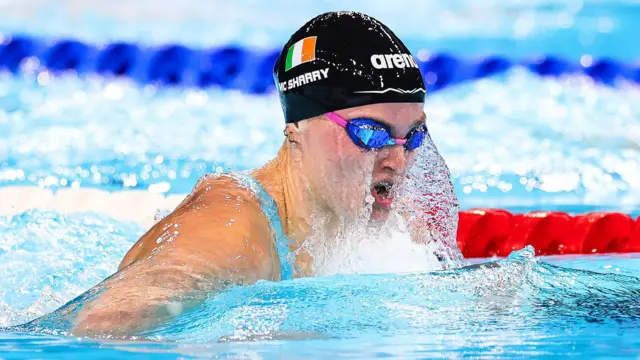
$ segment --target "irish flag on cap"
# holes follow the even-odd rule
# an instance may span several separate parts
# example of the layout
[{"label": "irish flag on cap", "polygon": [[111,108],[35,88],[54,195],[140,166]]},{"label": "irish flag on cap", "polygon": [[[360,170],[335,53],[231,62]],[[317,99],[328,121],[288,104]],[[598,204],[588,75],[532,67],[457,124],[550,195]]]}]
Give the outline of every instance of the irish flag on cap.
[{"label": "irish flag on cap", "polygon": [[290,46],[288,50],[285,67],[285,71],[288,71],[296,66],[306,62],[311,61],[315,59],[316,36],[311,36],[303,39]]}]

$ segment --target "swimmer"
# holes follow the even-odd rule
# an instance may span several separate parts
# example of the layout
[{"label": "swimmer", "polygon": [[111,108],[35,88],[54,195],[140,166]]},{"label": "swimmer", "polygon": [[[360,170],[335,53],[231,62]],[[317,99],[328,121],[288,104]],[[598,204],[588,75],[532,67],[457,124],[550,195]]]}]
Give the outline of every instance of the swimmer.
[{"label": "swimmer", "polygon": [[332,12],[315,17],[295,32],[284,46],[274,68],[273,73],[285,118],[284,141],[276,157],[261,168],[252,171],[206,176],[197,183],[194,189],[174,211],[154,225],[126,254],[116,273],[90,291],[91,295],[77,312],[71,334],[104,337],[128,337],[158,325],[198,304],[208,295],[231,284],[250,284],[260,280],[276,281],[312,275],[313,257],[301,247],[306,239],[318,232],[331,239],[349,222],[366,215],[371,224],[385,223],[394,209],[394,199],[419,148],[428,136],[424,111],[425,89],[421,72],[409,50],[391,30],[376,19],[356,12]]}]

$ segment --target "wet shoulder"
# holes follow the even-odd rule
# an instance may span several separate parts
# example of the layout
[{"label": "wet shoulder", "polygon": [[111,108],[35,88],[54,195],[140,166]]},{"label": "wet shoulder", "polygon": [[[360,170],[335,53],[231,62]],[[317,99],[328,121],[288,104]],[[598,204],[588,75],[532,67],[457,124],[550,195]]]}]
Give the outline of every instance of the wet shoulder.
[{"label": "wet shoulder", "polygon": [[[248,232],[264,234],[271,232],[268,220],[262,209],[260,202],[254,191],[241,182],[241,178],[234,175],[223,174],[219,175],[206,175],[200,179],[187,199],[175,212],[176,220],[180,221],[190,219],[189,222],[198,222],[223,231],[231,231],[240,232],[249,237]],[[245,227],[243,231],[237,227]]]},{"label": "wet shoulder", "polygon": [[192,192],[189,196],[189,202],[211,204],[213,203],[225,206],[228,204],[240,205],[260,209],[260,202],[255,192],[245,181],[242,181],[242,177],[234,174],[207,174],[199,179]]},{"label": "wet shoulder", "polygon": [[[234,264],[238,268],[256,267],[261,268],[260,273],[272,273],[277,259],[270,223],[253,191],[242,184],[237,177],[230,175],[211,175],[201,178],[190,195],[170,214],[152,228],[138,243],[143,243],[138,254],[131,253],[128,257],[137,259],[146,258],[148,254],[155,254],[160,258],[171,256],[191,257],[195,254],[209,260],[218,259],[215,263]],[[165,249],[154,241],[168,236],[171,240],[171,245]],[[123,265],[131,262],[124,260]]]}]

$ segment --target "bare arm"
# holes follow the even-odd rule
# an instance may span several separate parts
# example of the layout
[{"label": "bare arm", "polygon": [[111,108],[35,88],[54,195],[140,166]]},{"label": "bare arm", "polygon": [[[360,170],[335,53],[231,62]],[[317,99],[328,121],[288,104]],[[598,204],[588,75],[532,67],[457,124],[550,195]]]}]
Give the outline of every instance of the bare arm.
[{"label": "bare arm", "polygon": [[248,192],[225,179],[203,184],[172,213],[149,230],[132,248],[123,260],[117,273],[99,285],[103,291],[83,307],[79,314],[72,332],[77,335],[126,337],[164,322],[178,315],[205,298],[206,294],[219,290],[228,284],[249,284],[261,279],[272,280],[279,279],[279,266],[269,224],[256,201]]},{"label": "bare arm", "polygon": [[97,286],[106,289],[95,298],[89,301],[78,314],[72,334],[82,336],[124,338],[132,336],[141,331],[163,323],[187,310],[191,306],[203,300],[206,293],[203,289],[208,288],[215,292],[213,282],[209,283],[198,276],[181,270],[177,265],[153,267],[141,265],[134,265],[118,272],[115,276]]}]

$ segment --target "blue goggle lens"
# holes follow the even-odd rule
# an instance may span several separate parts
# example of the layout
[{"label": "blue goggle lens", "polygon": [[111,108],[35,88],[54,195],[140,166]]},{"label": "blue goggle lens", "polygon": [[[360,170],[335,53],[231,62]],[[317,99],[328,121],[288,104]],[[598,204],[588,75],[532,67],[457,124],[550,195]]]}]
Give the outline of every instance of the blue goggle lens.
[{"label": "blue goggle lens", "polygon": [[423,143],[427,133],[426,125],[423,124],[417,127],[409,136],[405,145],[405,148],[409,150],[413,150],[421,146]]},{"label": "blue goggle lens", "polygon": [[[395,142],[391,136],[388,127],[372,119],[360,118],[350,120],[347,126],[347,131],[352,140],[359,146],[368,150],[375,149],[380,149],[386,146],[395,145]],[[404,146],[406,150],[414,150],[423,144],[427,129],[424,124],[412,129]]]}]

